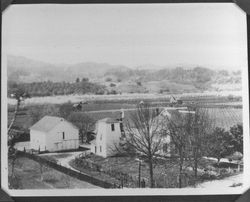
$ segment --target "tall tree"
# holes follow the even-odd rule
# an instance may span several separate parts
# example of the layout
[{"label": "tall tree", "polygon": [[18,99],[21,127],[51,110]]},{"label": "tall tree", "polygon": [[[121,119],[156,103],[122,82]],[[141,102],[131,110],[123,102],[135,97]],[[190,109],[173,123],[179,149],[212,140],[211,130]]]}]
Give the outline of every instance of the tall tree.
[{"label": "tall tree", "polygon": [[30,118],[31,124],[31,125],[35,123],[45,116],[47,115],[54,116],[59,116],[60,114],[59,115],[59,110],[57,106],[53,104],[48,104],[44,105],[40,105],[38,108],[38,106],[30,107],[28,110],[28,114]]},{"label": "tall tree", "polygon": [[125,124],[126,137],[126,141],[129,146],[133,148],[140,155],[144,156],[148,163],[149,169],[150,187],[154,187],[154,177],[153,170],[154,158],[157,157],[157,153],[161,148],[161,143],[163,137],[161,127],[162,127],[161,120],[157,118],[157,113],[153,110],[150,109],[150,104],[148,103],[138,104],[136,111],[130,115],[130,121]]},{"label": "tall tree", "polygon": [[217,160],[218,165],[219,163],[221,158],[223,158],[233,153],[233,147],[231,144],[232,138],[229,133],[229,132],[222,128],[216,127],[213,131],[208,137],[207,141],[208,149],[208,154],[211,156],[216,158]]},{"label": "tall tree", "polygon": [[16,133],[13,131],[12,130],[16,120],[18,111],[22,101],[26,100],[25,99],[30,97],[29,94],[28,94],[21,88],[16,87],[16,89],[11,93],[11,97],[15,99],[17,101],[13,117],[11,123],[9,124],[7,133],[8,135],[8,158],[12,160],[11,164],[12,166],[12,172],[10,182],[10,186],[12,186],[11,183],[12,183],[16,180],[15,177],[14,170],[15,162],[17,158],[17,152],[14,146],[15,146],[17,135],[18,137],[18,133]]},{"label": "tall tree", "polygon": [[88,132],[92,130],[93,130],[95,123],[93,119],[91,117],[84,113],[78,112],[74,112],[69,115],[68,120],[78,127],[79,129],[80,140],[83,142],[84,138],[88,141],[87,142],[89,141],[91,137],[88,136]]},{"label": "tall tree", "polygon": [[176,110],[171,113],[171,116],[165,116],[166,123],[165,126],[165,136],[170,136],[170,145],[173,152],[174,149],[176,155],[178,156],[179,176],[179,180],[178,184],[180,189],[182,186],[182,177],[184,169],[184,162],[186,157],[187,159],[189,152],[189,133],[190,135],[189,127],[191,131],[191,128],[189,122],[192,119],[185,119],[183,114],[182,114]]},{"label": "tall tree", "polygon": [[188,136],[189,144],[188,143],[189,151],[189,156],[191,157],[192,161],[192,166],[194,170],[195,179],[197,176],[198,164],[202,157],[206,154],[207,150],[207,142],[206,140],[212,128],[212,123],[207,112],[206,108],[201,108],[197,106],[194,106],[190,109],[189,109],[184,117],[186,124],[185,122],[186,131]]},{"label": "tall tree", "polygon": [[236,152],[241,152],[243,155],[243,128],[241,124],[238,124],[230,128],[230,133],[232,137],[231,143],[233,147],[233,151]]},{"label": "tall tree", "polygon": [[66,119],[67,119],[72,112],[73,110],[73,104],[70,102],[66,102],[68,103],[65,103],[61,105],[60,104],[59,111],[60,116]]}]

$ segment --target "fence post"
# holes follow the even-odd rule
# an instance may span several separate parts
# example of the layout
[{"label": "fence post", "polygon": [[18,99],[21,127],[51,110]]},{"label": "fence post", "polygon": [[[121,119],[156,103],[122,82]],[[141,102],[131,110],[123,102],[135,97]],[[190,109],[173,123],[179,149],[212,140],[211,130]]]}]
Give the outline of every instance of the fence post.
[{"label": "fence post", "polygon": [[141,187],[144,188],[145,188],[146,183],[144,177],[143,180],[141,182]]}]

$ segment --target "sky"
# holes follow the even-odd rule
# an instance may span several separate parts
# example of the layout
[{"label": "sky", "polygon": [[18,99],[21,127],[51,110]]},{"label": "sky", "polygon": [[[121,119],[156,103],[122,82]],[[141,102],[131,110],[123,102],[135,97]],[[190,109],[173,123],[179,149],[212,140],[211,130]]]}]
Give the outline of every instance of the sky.
[{"label": "sky", "polygon": [[63,63],[70,64],[82,62],[94,62],[124,65],[132,67],[148,64],[164,66],[203,66],[215,69],[219,68],[232,70],[247,67],[247,42],[246,19],[245,13],[233,3],[227,3],[205,4],[198,3],[194,4],[110,4],[104,5],[100,4],[66,5],[51,4],[31,5],[12,5],[4,11],[2,26],[3,51],[8,54],[27,57],[33,59],[51,63]]}]

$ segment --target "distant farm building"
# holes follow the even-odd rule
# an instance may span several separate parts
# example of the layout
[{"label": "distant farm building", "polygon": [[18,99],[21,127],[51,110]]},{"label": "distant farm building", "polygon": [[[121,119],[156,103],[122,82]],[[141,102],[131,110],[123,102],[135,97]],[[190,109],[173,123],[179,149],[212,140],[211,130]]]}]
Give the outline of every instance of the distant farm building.
[{"label": "distant farm building", "polygon": [[119,144],[123,129],[122,122],[118,120],[110,118],[106,118],[99,120],[96,124],[96,139],[92,141],[91,142],[91,152],[97,155],[105,157],[111,156],[115,154],[116,153],[115,146]]},{"label": "distant farm building", "polygon": [[173,96],[171,96],[170,101],[170,103],[171,105],[180,104],[180,105],[184,103],[183,102],[180,98],[177,98]]},{"label": "distant farm building", "polygon": [[40,120],[32,126],[30,128],[30,149],[38,150],[39,151],[60,151],[65,150],[78,149],[79,147],[79,129],[71,123],[66,120],[63,118],[51,116],[45,116]]}]

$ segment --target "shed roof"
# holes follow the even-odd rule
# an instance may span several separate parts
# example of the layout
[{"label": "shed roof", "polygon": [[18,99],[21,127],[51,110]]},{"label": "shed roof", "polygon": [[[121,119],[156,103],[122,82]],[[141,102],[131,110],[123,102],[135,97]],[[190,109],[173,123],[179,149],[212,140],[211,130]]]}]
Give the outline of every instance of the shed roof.
[{"label": "shed roof", "polygon": [[75,128],[78,128],[75,126],[74,125],[63,118],[59,117],[51,116],[44,116],[42,119],[37,122],[32,126],[31,125],[30,130],[35,130],[44,132],[48,132],[54,128],[56,126],[62,122],[66,122],[70,124]]}]

